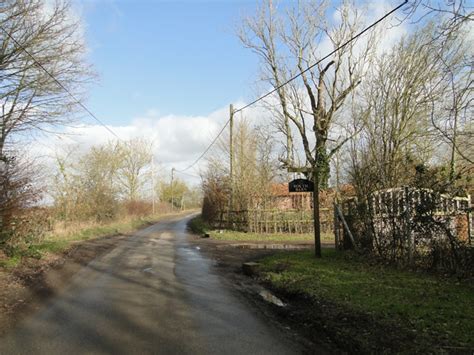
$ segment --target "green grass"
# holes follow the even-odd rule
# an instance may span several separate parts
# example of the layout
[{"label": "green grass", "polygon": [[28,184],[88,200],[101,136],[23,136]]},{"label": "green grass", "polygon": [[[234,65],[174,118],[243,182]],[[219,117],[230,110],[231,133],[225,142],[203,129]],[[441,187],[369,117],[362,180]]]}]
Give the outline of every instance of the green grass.
[{"label": "green grass", "polygon": [[210,230],[210,228],[207,223],[203,220],[201,216],[197,216],[192,219],[188,222],[188,228],[195,234],[200,235],[206,233]]},{"label": "green grass", "polygon": [[440,337],[469,348],[474,348],[474,286],[466,282],[438,278],[430,275],[398,270],[385,266],[368,264],[357,257],[333,250],[324,250],[323,259],[315,259],[312,252],[304,251],[279,254],[262,259],[263,278],[276,287],[292,293],[304,293],[315,299],[329,300],[347,308],[376,316],[382,319],[394,320],[403,324],[407,324],[419,334],[430,337],[435,341]]},{"label": "green grass", "polygon": [[71,243],[78,242],[101,237],[128,233],[145,226],[150,223],[159,221],[164,216],[148,216],[135,219],[123,221],[118,221],[82,229],[70,234],[66,236],[62,236],[50,235],[42,242],[34,246],[38,251],[43,252],[57,253],[63,251],[69,247]]},{"label": "green grass", "polygon": [[1,268],[10,269],[16,267],[21,261],[21,256],[19,255],[15,255],[3,260],[0,260],[0,266]]},{"label": "green grass", "polygon": [[[216,230],[208,232],[211,238],[217,240],[233,241],[250,242],[306,242],[310,243],[314,242],[314,234],[286,234],[282,233],[274,234],[270,234],[248,233],[235,231],[223,230],[222,232]],[[321,237],[322,242],[334,242],[334,238],[332,234],[323,234]]]},{"label": "green grass", "polygon": [[[211,239],[225,241],[252,242],[306,242],[310,243],[314,241],[314,235],[310,233],[304,234],[287,234],[283,233],[273,234],[249,233],[229,230],[212,230],[206,222],[205,223],[199,215],[191,220],[188,225],[191,231],[196,234],[200,235],[205,233],[209,234]],[[330,243],[334,243],[334,235],[330,233],[320,235],[322,242]]]}]

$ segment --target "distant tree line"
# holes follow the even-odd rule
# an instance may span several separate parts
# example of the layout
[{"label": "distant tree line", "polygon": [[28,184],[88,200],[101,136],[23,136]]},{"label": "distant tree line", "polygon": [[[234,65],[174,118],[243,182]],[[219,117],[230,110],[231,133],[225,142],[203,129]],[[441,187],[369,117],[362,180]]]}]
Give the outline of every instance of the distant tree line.
[{"label": "distant tree line", "polygon": [[77,155],[75,145],[56,155],[57,170],[52,187],[51,193],[57,218],[65,221],[92,220],[99,222],[116,219],[119,215],[128,214],[144,215],[152,213],[152,198],[154,198],[158,210],[158,202],[162,202],[159,209],[172,210],[171,203],[178,209],[186,207],[195,207],[200,204],[199,195],[182,181],[175,179],[172,186],[162,174],[151,170],[152,146],[150,142],[142,138],[136,138],[125,141],[112,141],[103,145],[94,146],[88,151],[81,155]]}]

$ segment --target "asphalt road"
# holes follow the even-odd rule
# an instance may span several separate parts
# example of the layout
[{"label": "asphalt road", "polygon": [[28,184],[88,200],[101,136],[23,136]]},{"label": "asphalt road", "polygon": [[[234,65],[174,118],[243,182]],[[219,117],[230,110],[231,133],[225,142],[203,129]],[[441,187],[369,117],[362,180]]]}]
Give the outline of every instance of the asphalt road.
[{"label": "asphalt road", "polygon": [[0,340],[0,354],[207,354],[293,354],[302,352],[298,346],[290,341],[277,329],[273,327],[241,300],[227,283],[212,271],[211,261],[202,256],[196,247],[187,244],[186,227],[187,217],[161,222],[140,231],[120,243],[108,253],[96,259],[77,273],[67,288],[48,302],[44,308],[27,318],[11,333]]}]

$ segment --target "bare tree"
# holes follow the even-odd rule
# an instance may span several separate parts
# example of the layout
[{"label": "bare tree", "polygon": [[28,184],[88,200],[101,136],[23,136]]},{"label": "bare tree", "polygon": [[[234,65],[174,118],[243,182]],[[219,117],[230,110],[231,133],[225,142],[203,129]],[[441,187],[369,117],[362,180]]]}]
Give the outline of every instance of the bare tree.
[{"label": "bare tree", "polygon": [[352,143],[352,166],[351,175],[360,197],[366,196],[375,190],[419,183],[420,172],[435,171],[426,167],[430,164],[441,166],[447,161],[449,173],[437,182],[436,189],[442,192],[452,192],[456,190],[454,183],[461,171],[455,168],[458,157],[468,162],[469,141],[466,137],[472,136],[472,88],[472,65],[466,64],[466,60],[472,52],[463,40],[464,31],[454,32],[448,37],[437,37],[438,25],[429,21],[423,28],[401,39],[393,48],[376,59],[368,75],[370,79],[363,84],[353,114],[357,124],[362,123],[362,131]]},{"label": "bare tree", "polygon": [[178,178],[174,178],[173,180],[168,183],[164,180],[160,181],[159,185],[160,191],[160,197],[162,201],[169,203],[174,207],[181,208],[179,209],[184,209],[184,205],[185,197],[189,194],[190,190],[187,184],[182,180]]},{"label": "bare tree", "polygon": [[92,220],[102,221],[114,218],[118,212],[119,206],[119,187],[117,183],[118,170],[121,163],[121,155],[117,143],[111,142],[105,145],[92,147],[86,154],[79,156],[67,152],[57,157],[58,171],[55,178],[53,195],[60,219],[67,220]]},{"label": "bare tree", "polygon": [[[232,192],[233,196],[231,210],[241,211],[265,205],[269,197],[271,186],[277,176],[278,164],[277,158],[274,147],[274,138],[271,132],[265,127],[252,125],[243,115],[236,122],[233,133],[233,185]],[[209,166],[208,170],[213,170],[218,169],[220,175],[229,175],[229,157],[230,153],[229,146],[229,135],[224,135],[220,140],[214,153],[209,159]],[[203,177],[214,176],[214,174],[208,171]]]},{"label": "bare tree", "polygon": [[126,197],[129,201],[136,201],[139,197],[139,193],[145,183],[145,178],[146,168],[151,165],[152,153],[152,147],[151,143],[144,139],[140,138],[135,138],[127,141],[118,143],[118,148],[120,152],[120,164],[117,177],[119,183],[123,190]]},{"label": "bare tree", "polygon": [[50,192],[52,198],[53,198],[57,216],[61,220],[68,221],[76,211],[75,210],[77,202],[77,197],[79,196],[75,182],[75,177],[72,170],[72,165],[71,158],[76,148],[77,147],[66,147],[63,152],[56,152],[55,158],[56,170],[52,177]]},{"label": "bare tree", "polygon": [[[358,102],[359,111],[354,116],[363,122],[363,130],[357,138],[358,144],[364,151],[357,163],[362,170],[370,168],[372,172],[371,176],[375,178],[373,188],[378,189],[398,186],[406,182],[410,172],[406,165],[414,166],[416,160],[420,158],[426,150],[432,148],[427,133],[430,129],[429,114],[430,101],[434,95],[439,97],[441,91],[433,84],[439,74],[439,66],[433,55],[432,47],[425,46],[426,40],[430,34],[429,30],[425,30],[403,39],[389,52],[384,54],[378,58],[370,70],[369,79],[364,84],[363,90]],[[365,195],[371,191],[363,191]]]},{"label": "bare tree", "polygon": [[2,223],[2,230],[6,232],[9,228],[7,224],[17,214],[21,213],[20,209],[39,199],[39,195],[25,170],[24,164],[20,164],[22,153],[12,145],[20,135],[29,136],[40,131],[46,131],[53,126],[70,120],[77,103],[64,89],[59,86],[53,77],[60,81],[66,89],[82,100],[83,86],[91,77],[91,72],[84,58],[85,45],[80,33],[79,23],[71,18],[70,4],[60,1],[54,3],[43,0],[7,0],[0,2],[0,162],[3,166],[0,188],[0,219]]},{"label": "bare tree", "polygon": [[439,1],[429,0],[417,0],[409,2],[409,3],[405,10],[405,15],[400,21],[409,21],[417,23],[428,20],[437,21],[439,24],[436,29],[435,34],[435,38],[449,37],[453,32],[457,32],[468,23],[472,23],[474,20],[474,8],[468,0],[443,0]]},{"label": "bare tree", "polygon": [[440,72],[438,84],[442,89],[443,94],[441,100],[434,97],[432,101],[431,122],[433,126],[439,134],[439,138],[448,146],[450,152],[448,160],[449,170],[449,184],[454,185],[456,181],[462,174],[466,167],[472,169],[474,162],[472,157],[474,133],[474,123],[473,118],[474,104],[473,53],[470,42],[465,40],[470,28],[459,27],[456,31],[452,31],[448,37],[443,37],[431,42],[432,46],[438,49],[436,58],[440,63]]},{"label": "bare tree", "polygon": [[213,159],[208,162],[208,168],[202,175],[202,190],[203,194],[202,211],[202,216],[205,221],[209,223],[213,223],[219,219],[220,215],[225,209],[229,207],[230,187],[230,183],[229,174],[222,169],[222,164],[218,161]]},{"label": "bare tree", "polygon": [[[266,0],[255,16],[244,19],[239,35],[241,42],[260,56],[262,67],[262,78],[277,90],[277,97],[283,123],[279,125],[286,139],[287,156],[281,160],[285,168],[295,168],[293,155],[294,143],[293,133],[299,137],[307,167],[315,184],[314,203],[316,256],[320,257],[319,188],[328,185],[330,159],[348,138],[337,141],[330,147],[332,130],[337,116],[350,94],[360,84],[371,49],[372,37],[364,44],[351,43],[336,52],[332,60],[320,63],[310,71],[304,71],[330,50],[338,47],[347,41],[362,28],[361,16],[349,1],[343,1],[336,10],[338,19],[334,21],[327,21],[330,8],[328,1],[302,1],[286,9],[285,16],[278,11],[271,0]],[[296,74],[301,74],[301,80],[296,80],[284,87],[279,86]]]},{"label": "bare tree", "polygon": [[0,97],[0,159],[4,156],[5,145],[12,141],[14,136],[20,134],[30,134],[70,120],[72,111],[77,107],[77,102],[54,81],[53,76],[65,87],[79,99],[83,99],[83,85],[91,79],[91,71],[85,60],[85,44],[80,32],[80,23],[72,18],[71,4],[59,0],[53,3],[42,0],[5,0],[0,5]]},{"label": "bare tree", "polygon": [[11,239],[18,237],[24,237],[15,232],[27,224],[31,221],[18,218],[22,213],[36,204],[41,198],[41,187],[34,183],[35,179],[40,178],[37,168],[33,162],[28,160],[24,157],[18,158],[19,154],[15,154],[16,158],[9,157],[0,162],[0,248],[4,249],[13,242],[19,242]]}]

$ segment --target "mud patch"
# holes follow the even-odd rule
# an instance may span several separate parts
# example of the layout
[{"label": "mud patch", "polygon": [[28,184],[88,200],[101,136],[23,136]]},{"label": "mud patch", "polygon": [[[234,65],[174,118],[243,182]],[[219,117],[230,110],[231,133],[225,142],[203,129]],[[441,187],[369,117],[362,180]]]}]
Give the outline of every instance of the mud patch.
[{"label": "mud patch", "polygon": [[[203,239],[197,236],[190,236],[189,241],[192,245],[200,247],[200,252],[213,261],[214,269],[221,277],[222,281],[227,283],[234,288],[243,301],[250,307],[256,309],[256,314],[279,329],[290,338],[297,341],[306,349],[305,353],[311,354],[315,353],[322,354],[328,354],[339,353],[336,347],[327,336],[319,336],[309,337],[299,329],[299,325],[289,321],[284,314],[288,314],[287,308],[292,306],[285,299],[281,298],[279,294],[261,284],[254,278],[246,276],[243,271],[242,265],[245,263],[253,262],[266,256],[294,249],[274,248],[244,248],[232,247],[237,243],[228,241],[220,241],[209,239]],[[268,301],[270,298],[277,302]]]},{"label": "mud patch", "polygon": [[283,244],[279,243],[273,244],[267,244],[257,243],[253,244],[249,243],[243,244],[227,244],[218,246],[218,248],[227,248],[231,247],[241,249],[259,249],[282,250],[296,250],[311,249],[315,246],[311,244]]},{"label": "mud patch", "polygon": [[284,290],[272,288],[268,283],[264,285],[281,299],[288,306],[284,307],[274,307],[274,312],[279,321],[295,329],[304,337],[313,342],[322,341],[327,344],[332,344],[331,347],[339,352],[348,353],[385,353],[398,352],[423,353],[426,344],[416,344],[417,335],[401,326],[394,320],[393,322],[379,319],[373,315],[348,309],[343,306],[327,300],[311,298],[304,294],[290,293]]}]

